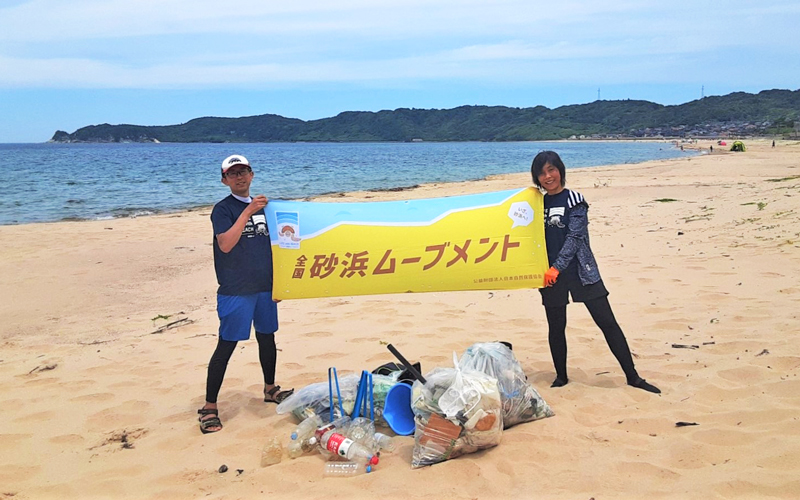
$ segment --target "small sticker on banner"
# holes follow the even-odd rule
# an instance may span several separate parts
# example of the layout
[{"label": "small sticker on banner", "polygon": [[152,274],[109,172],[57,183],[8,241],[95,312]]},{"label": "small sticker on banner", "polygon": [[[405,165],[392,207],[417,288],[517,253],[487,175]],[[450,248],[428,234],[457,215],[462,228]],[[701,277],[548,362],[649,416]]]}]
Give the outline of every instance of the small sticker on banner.
[{"label": "small sticker on banner", "polygon": [[512,229],[518,226],[527,226],[534,220],[534,210],[527,201],[522,202],[516,202],[512,203],[509,209],[508,215],[513,221]]},{"label": "small sticker on banner", "polygon": [[278,230],[278,244],[280,248],[289,249],[299,249],[301,239],[299,236],[300,232],[299,219],[299,212],[275,212],[276,223]]}]

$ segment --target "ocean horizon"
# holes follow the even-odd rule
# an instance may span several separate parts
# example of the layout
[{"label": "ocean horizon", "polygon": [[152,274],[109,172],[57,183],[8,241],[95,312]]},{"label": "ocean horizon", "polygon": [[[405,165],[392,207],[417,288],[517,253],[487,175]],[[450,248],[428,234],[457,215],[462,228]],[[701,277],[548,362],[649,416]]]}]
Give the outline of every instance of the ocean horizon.
[{"label": "ocean horizon", "polygon": [[64,221],[108,219],[174,212],[212,205],[229,194],[229,189],[220,182],[220,163],[229,154],[241,154],[248,158],[255,173],[250,193],[264,194],[271,199],[301,199],[328,193],[406,188],[427,183],[479,180],[492,175],[529,171],[532,158],[540,151],[551,149],[559,153],[568,168],[640,163],[645,161],[698,155],[696,151],[682,151],[671,142],[586,141],[525,142],[301,143],[115,143],[109,144],[71,143],[0,144],[0,162],[5,172],[31,171],[24,182],[3,183],[0,187],[0,225]]}]

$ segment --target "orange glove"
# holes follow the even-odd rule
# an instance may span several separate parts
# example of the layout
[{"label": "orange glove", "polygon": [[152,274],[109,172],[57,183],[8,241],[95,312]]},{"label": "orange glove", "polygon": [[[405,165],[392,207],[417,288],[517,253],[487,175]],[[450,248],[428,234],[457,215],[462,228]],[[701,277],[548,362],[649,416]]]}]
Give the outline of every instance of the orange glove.
[{"label": "orange glove", "polygon": [[551,267],[544,273],[544,285],[547,287],[554,285],[556,283],[559,273],[558,269],[554,268],[555,267]]}]

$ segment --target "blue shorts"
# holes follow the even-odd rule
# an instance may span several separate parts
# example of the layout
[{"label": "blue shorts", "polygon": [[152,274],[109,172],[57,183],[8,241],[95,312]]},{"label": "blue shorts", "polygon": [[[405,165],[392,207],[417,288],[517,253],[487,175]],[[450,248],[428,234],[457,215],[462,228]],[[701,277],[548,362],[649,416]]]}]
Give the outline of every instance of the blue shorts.
[{"label": "blue shorts", "polygon": [[252,325],[258,333],[273,333],[278,330],[278,321],[277,304],[273,302],[271,292],[262,292],[254,294],[239,296],[217,295],[217,310],[220,323],[219,334],[222,339],[228,341],[240,341],[249,339]]}]

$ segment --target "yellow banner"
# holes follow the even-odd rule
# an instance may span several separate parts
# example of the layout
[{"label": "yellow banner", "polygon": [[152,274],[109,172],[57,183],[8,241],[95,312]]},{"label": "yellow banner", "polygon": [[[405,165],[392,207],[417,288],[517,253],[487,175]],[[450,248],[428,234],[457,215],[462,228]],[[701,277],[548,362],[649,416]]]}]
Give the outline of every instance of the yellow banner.
[{"label": "yellow banner", "polygon": [[541,288],[548,263],[544,236],[543,199],[539,191],[530,187],[525,189],[443,198],[392,202],[344,203],[318,203],[274,200],[267,204],[267,216],[272,246],[274,273],[273,298],[284,299],[417,292]]}]

